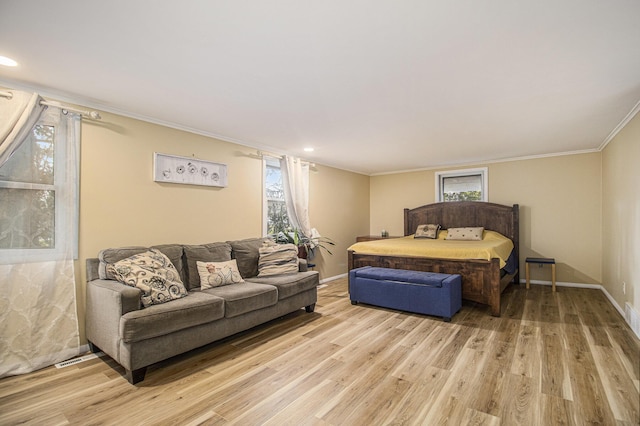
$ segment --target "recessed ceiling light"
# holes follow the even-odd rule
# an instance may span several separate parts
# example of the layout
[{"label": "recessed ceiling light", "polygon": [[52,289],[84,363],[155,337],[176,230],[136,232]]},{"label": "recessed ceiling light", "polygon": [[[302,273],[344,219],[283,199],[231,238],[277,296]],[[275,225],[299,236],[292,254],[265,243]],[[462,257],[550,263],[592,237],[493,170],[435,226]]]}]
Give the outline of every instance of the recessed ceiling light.
[{"label": "recessed ceiling light", "polygon": [[0,65],[12,67],[14,67],[18,65],[16,61],[10,58],[4,56],[0,56]]},{"label": "recessed ceiling light", "polygon": [[314,150],[314,148],[310,147],[305,147],[304,150],[306,152],[313,152]]}]

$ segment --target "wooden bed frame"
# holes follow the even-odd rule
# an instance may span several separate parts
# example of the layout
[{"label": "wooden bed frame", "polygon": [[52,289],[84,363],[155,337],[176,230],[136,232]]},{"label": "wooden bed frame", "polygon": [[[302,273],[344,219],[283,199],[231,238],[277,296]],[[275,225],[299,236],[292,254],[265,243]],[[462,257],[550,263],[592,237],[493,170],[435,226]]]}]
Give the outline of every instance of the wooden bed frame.
[{"label": "wooden bed frame", "polygon": [[412,209],[404,209],[404,236],[414,234],[418,225],[430,223],[440,224],[443,229],[458,227],[477,227],[482,226],[487,230],[493,230],[513,240],[516,265],[515,273],[501,276],[499,259],[483,260],[472,259],[460,260],[410,256],[378,255],[358,253],[348,249],[348,270],[365,266],[374,266],[401,269],[462,275],[462,298],[489,305],[493,316],[501,316],[501,293],[510,282],[519,283],[519,205],[508,206],[484,202],[448,202],[430,204]]}]

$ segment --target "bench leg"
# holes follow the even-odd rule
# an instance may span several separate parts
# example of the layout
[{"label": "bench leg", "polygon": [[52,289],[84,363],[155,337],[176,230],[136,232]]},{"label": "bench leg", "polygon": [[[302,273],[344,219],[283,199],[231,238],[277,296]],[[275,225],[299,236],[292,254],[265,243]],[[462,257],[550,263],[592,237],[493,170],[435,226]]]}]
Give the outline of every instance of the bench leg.
[{"label": "bench leg", "polygon": [[312,304],[304,307],[307,313],[311,313],[314,312],[315,308],[315,303]]},{"label": "bench leg", "polygon": [[451,322],[451,317],[443,317],[444,322]]},{"label": "bench leg", "polygon": [[351,301],[352,306],[353,305],[357,305],[358,303],[358,301],[352,300]]}]

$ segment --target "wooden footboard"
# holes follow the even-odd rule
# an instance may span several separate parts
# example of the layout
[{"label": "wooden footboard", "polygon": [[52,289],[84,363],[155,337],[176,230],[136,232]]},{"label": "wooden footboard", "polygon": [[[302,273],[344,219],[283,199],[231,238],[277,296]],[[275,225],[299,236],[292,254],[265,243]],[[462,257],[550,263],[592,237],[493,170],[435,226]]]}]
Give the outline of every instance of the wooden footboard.
[{"label": "wooden footboard", "polygon": [[501,293],[515,275],[507,275],[501,279],[500,272],[499,259],[495,258],[490,260],[462,260],[431,258],[408,256],[399,256],[364,254],[359,253],[348,250],[348,270],[365,266],[373,266],[400,269],[451,274],[460,274],[462,278],[462,298],[468,300],[489,305],[493,316],[501,316]]}]

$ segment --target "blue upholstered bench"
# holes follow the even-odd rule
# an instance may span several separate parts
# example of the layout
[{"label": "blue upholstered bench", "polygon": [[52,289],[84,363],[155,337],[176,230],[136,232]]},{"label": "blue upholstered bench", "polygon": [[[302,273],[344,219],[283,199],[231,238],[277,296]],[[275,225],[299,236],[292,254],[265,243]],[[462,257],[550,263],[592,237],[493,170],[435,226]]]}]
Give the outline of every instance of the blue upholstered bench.
[{"label": "blue upholstered bench", "polygon": [[457,274],[445,274],[366,266],[351,270],[349,274],[349,289],[351,303],[355,305],[360,302],[378,306],[423,314],[443,317],[446,322],[450,321],[452,316],[461,309],[461,276]]}]

